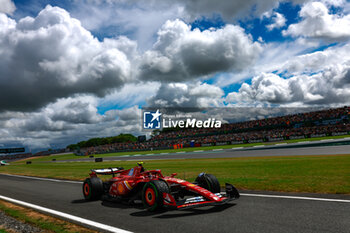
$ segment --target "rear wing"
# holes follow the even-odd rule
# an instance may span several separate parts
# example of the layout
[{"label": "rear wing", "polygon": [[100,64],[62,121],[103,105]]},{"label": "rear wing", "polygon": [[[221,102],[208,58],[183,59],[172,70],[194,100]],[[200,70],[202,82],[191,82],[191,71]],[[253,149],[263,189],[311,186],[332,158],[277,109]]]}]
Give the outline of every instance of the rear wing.
[{"label": "rear wing", "polygon": [[92,174],[103,175],[111,175],[119,173],[125,170],[124,169],[123,167],[115,167],[117,168],[113,168],[97,169],[92,169],[91,172]]}]

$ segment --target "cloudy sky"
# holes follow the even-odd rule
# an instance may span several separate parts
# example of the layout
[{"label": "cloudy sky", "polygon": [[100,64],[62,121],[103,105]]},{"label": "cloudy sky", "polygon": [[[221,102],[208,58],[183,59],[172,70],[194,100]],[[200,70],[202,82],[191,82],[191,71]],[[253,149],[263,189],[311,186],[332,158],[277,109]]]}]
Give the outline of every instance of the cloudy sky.
[{"label": "cloudy sky", "polygon": [[298,0],[289,1],[269,0],[204,0],[200,1],[184,0],[67,0],[60,1],[38,0],[15,1],[10,0],[0,0],[0,146],[23,145],[31,149],[65,146],[83,139],[129,133],[140,136],[140,108],[149,106],[178,107],[287,106],[342,106],[350,103],[350,3],[344,0],[324,0],[320,1]]}]

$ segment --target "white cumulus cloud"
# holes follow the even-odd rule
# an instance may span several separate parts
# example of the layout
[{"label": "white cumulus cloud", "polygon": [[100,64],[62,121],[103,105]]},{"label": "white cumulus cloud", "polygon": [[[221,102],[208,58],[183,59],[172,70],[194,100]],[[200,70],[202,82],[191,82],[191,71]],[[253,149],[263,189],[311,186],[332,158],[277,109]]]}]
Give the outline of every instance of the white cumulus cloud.
[{"label": "white cumulus cloud", "polygon": [[304,5],[300,11],[299,15],[302,19],[301,21],[295,24],[289,25],[287,30],[283,31],[283,35],[288,36],[299,37],[297,36],[330,40],[332,41],[336,41],[348,39],[350,36],[350,14],[331,14],[329,10],[325,4],[321,2],[309,2]]},{"label": "white cumulus cloud", "polygon": [[69,144],[95,137],[100,137],[113,136],[127,132],[136,135],[142,134],[140,122],[141,116],[141,111],[138,106],[134,106],[120,110],[109,110],[103,115],[99,114],[97,108],[98,102],[98,98],[94,96],[84,95],[59,99],[55,102],[46,106],[38,111],[22,113],[23,112],[6,112],[0,113],[0,143],[7,144],[11,142],[15,142],[31,148],[64,147]]},{"label": "white cumulus cloud", "polygon": [[241,87],[238,92],[229,93],[226,98],[226,101],[230,103],[262,103],[287,105],[292,104],[297,104],[302,106],[325,105],[331,106],[332,105],[336,106],[350,103],[350,61],[339,66],[335,66],[313,75],[297,75],[290,78],[284,78],[276,74],[270,73],[264,73],[253,78],[251,85],[244,83]]},{"label": "white cumulus cloud", "polygon": [[283,73],[287,75],[310,74],[323,71],[329,69],[333,67],[342,66],[345,64],[350,62],[350,44],[343,44],[335,46],[326,49],[322,51],[318,51],[297,56],[292,57],[288,59],[277,68],[279,73]]},{"label": "white cumulus cloud", "polygon": [[281,14],[277,12],[274,12],[274,14],[272,18],[272,23],[266,26],[269,31],[272,31],[274,29],[278,29],[284,27],[286,24],[286,18]]},{"label": "white cumulus cloud", "polygon": [[173,21],[167,21],[158,32],[158,38],[153,50],[146,51],[142,59],[140,66],[140,78],[146,80],[156,80],[168,82],[175,82],[184,81],[219,72],[230,71],[241,71],[248,66],[252,64],[261,51],[261,47],[259,43],[253,42],[250,36],[246,34],[240,26],[228,25],[220,29],[200,31],[199,29],[191,29],[191,27],[182,21],[178,20]]},{"label": "white cumulus cloud", "polygon": [[49,5],[34,18],[30,17],[23,18],[16,22],[0,12],[0,57],[0,84],[2,88],[0,95],[0,110],[31,110],[39,108],[59,98],[66,97],[76,93],[90,93],[102,96],[106,94],[108,90],[120,87],[131,80],[131,70],[130,53],[135,50],[136,44],[123,37],[119,39],[107,39],[102,42],[98,41],[92,34],[81,26],[80,21],[71,17],[68,12],[60,8]]},{"label": "white cumulus cloud", "polygon": [[187,84],[181,83],[163,83],[158,90],[156,94],[152,97],[148,99],[148,106],[153,107],[210,107],[222,105],[222,97],[224,93],[222,89],[216,86],[204,83],[195,82]]},{"label": "white cumulus cloud", "polygon": [[0,0],[0,11],[1,13],[10,14],[10,15],[16,10],[16,6],[15,5],[11,0]]},{"label": "white cumulus cloud", "polygon": [[[285,0],[267,0],[263,1],[259,0],[236,0],[232,1],[222,0],[203,0],[199,1],[187,0],[151,0],[153,1],[145,0],[93,0],[95,1],[85,0],[83,5],[102,7],[104,4],[108,4],[111,8],[115,7],[116,8],[127,8],[134,7],[137,9],[153,9],[162,10],[167,12],[171,9],[180,13],[179,8],[184,12],[178,17],[192,19],[199,18],[203,16],[211,17],[215,14],[220,14],[225,20],[231,20],[239,18],[258,17],[265,12],[278,7],[281,2]],[[299,4],[309,1],[307,0],[290,0],[295,4]],[[339,2],[342,0],[336,0]]]}]

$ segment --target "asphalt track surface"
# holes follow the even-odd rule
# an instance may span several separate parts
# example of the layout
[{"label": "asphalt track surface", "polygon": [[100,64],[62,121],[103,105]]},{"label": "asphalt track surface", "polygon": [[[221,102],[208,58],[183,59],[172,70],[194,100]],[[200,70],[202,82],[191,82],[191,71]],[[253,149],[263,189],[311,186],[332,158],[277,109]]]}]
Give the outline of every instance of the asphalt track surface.
[{"label": "asphalt track surface", "polygon": [[[250,148],[226,149],[219,150],[203,151],[199,148],[197,152],[175,153],[152,154],[144,155],[120,156],[112,156],[103,158],[104,161],[115,161],[144,160],[177,159],[184,159],[217,158],[228,158],[251,157],[280,156],[293,156],[316,155],[327,155],[346,154],[350,154],[350,145],[341,145],[339,146],[326,146],[304,147],[298,147],[278,148],[278,146],[271,148],[254,147]],[[94,158],[83,158],[70,160],[54,161],[57,162],[71,162],[94,161]],[[97,158],[98,154],[94,157]]]},{"label": "asphalt track surface", "polygon": [[[350,232],[350,196],[344,195],[326,195],[308,194],[309,197],[334,198],[346,200],[348,202],[338,202],[314,200],[306,200],[248,196],[243,196],[227,205],[212,207],[204,207],[196,209],[177,211],[168,211],[153,213],[148,212],[142,208],[142,204],[131,205],[101,201],[87,202],[82,197],[82,184],[78,183],[56,182],[45,180],[40,180],[9,176],[0,174],[0,195],[27,202],[87,219],[133,232],[165,233],[178,232],[241,232],[264,232],[269,233],[276,232],[280,233],[313,232]],[[287,195],[279,193],[272,193],[276,195]]]}]

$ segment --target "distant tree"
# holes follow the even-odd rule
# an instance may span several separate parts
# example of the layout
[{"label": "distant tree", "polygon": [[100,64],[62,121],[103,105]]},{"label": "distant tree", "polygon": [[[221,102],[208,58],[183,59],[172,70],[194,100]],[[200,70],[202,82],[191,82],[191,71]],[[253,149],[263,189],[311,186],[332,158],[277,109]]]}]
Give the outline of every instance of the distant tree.
[{"label": "distant tree", "polygon": [[71,151],[77,150],[79,147],[77,144],[71,144],[66,147]]},{"label": "distant tree", "polygon": [[111,137],[97,138],[92,138],[86,141],[81,141],[76,144],[72,144],[67,146],[67,148],[71,150],[71,151],[86,147],[93,147],[97,146],[110,144],[115,143],[135,142],[136,142],[138,138],[131,134],[119,134],[121,135]]}]

